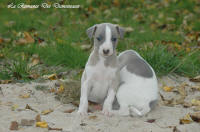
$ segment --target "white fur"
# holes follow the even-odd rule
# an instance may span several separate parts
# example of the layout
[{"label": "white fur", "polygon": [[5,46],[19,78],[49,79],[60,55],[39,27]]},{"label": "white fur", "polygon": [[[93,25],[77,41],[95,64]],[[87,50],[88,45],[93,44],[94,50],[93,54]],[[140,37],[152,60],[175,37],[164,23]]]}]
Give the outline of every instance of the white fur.
[{"label": "white fur", "polygon": [[[94,66],[90,65],[87,63],[84,71],[82,76],[81,85],[81,95],[79,108],[78,113],[82,115],[83,115],[87,114],[88,106],[88,99],[95,102],[102,102],[104,101],[103,109],[103,113],[106,115],[109,115],[111,110],[112,110],[112,104],[114,100],[115,94],[114,88],[115,89],[116,89],[114,85],[113,84],[114,81],[116,81],[116,74],[117,68],[106,67],[104,63],[105,59],[103,53],[103,49],[109,49],[110,51],[108,55],[108,56],[113,54],[113,49],[111,39],[111,31],[109,27],[107,25],[105,33],[106,33],[105,41],[100,47],[98,53],[99,51],[99,59],[98,63]],[[90,59],[93,53],[92,53],[89,58]],[[86,80],[84,77],[86,74]],[[91,89],[92,87],[92,91]],[[105,102],[104,100],[105,98]]]},{"label": "white fur", "polygon": [[[119,88],[116,95],[118,101],[120,106],[120,110],[118,111],[112,111],[115,113],[122,115],[128,115],[132,114],[133,115],[137,115],[141,116],[144,115],[150,111],[149,103],[153,100],[156,100],[158,97],[158,89],[156,76],[154,71],[150,65],[149,65],[151,69],[153,72],[153,77],[151,78],[145,78],[129,72],[130,71],[127,71],[126,67],[122,68],[122,69],[120,72],[121,81],[124,82]],[[140,58],[144,60],[138,53],[136,53]],[[119,55],[119,56],[123,54],[124,52],[123,53]],[[130,111],[132,112],[134,113],[130,113]]]},{"label": "white fur", "polygon": [[98,102],[98,100],[104,100],[104,97],[106,97],[108,90],[110,84],[112,79],[115,77],[116,70],[117,70],[116,68],[106,67],[105,68],[104,61],[105,60],[104,58],[100,56],[100,59],[96,66],[87,66],[85,69],[85,73],[86,71],[87,76],[93,84],[93,88],[90,94],[89,93],[90,99],[91,100],[95,101],[93,102]]},{"label": "white fur", "polygon": [[112,35],[111,37],[111,31],[110,27],[106,26],[105,35],[106,36],[105,39],[104,43],[101,45],[99,51],[102,56],[104,56],[103,50],[109,50],[109,52],[108,56],[113,54],[113,48],[111,40]]}]

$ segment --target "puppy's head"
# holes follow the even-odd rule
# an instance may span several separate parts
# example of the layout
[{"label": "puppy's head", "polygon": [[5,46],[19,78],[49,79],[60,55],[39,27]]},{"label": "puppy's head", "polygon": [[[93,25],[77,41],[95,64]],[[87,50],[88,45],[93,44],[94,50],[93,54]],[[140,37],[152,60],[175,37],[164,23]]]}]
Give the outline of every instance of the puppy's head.
[{"label": "puppy's head", "polygon": [[103,23],[101,24],[97,24],[87,29],[87,34],[90,39],[93,38],[94,38],[94,48],[98,50],[98,52],[101,56],[106,57],[110,56],[115,52],[117,44],[119,38],[123,38],[124,33],[124,29],[116,25],[108,23]]}]

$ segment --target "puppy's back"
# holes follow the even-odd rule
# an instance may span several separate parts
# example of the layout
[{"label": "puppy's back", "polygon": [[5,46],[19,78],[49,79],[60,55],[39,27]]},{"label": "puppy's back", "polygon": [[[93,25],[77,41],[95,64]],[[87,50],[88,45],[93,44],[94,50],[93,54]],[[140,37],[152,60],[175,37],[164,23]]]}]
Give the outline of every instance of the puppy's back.
[{"label": "puppy's back", "polygon": [[142,77],[149,78],[153,77],[153,70],[149,64],[135,51],[133,50],[127,50],[119,54],[118,58],[119,66],[119,70],[120,70],[125,67],[130,73],[138,75]]}]

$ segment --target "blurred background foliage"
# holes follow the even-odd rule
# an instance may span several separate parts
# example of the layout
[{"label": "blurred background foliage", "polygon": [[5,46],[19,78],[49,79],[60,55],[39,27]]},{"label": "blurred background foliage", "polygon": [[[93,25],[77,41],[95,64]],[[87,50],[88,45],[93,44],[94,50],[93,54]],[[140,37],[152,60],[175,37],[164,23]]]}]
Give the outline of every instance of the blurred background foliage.
[{"label": "blurred background foliage", "polygon": [[[200,14],[200,0],[124,0],[94,0],[31,0],[1,0],[0,5],[0,80],[10,79],[25,80],[35,79],[45,74],[56,73],[68,70],[75,69],[82,71],[92,48],[92,42],[85,33],[86,29],[95,24],[106,22],[117,24],[125,28],[126,32],[124,39],[119,41],[117,49],[120,52],[129,49],[133,49],[139,52],[152,66],[159,76],[166,75],[170,73],[174,73],[192,77],[200,74],[200,69]],[[29,5],[40,5],[45,2],[53,6],[54,3],[58,3],[61,5],[80,5],[79,9],[61,9],[52,7],[49,9],[42,8],[34,9],[18,9],[20,8],[11,9],[6,7],[12,3],[15,5],[22,3]]]}]

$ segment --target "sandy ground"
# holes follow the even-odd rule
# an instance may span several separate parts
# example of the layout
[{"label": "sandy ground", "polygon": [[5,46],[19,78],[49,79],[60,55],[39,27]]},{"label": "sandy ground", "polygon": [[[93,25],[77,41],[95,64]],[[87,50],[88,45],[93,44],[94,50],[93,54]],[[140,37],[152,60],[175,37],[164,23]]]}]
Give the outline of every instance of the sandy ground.
[{"label": "sandy ground", "polygon": [[[161,100],[154,110],[144,117],[123,117],[117,116],[107,117],[103,115],[99,112],[89,113],[89,115],[84,117],[77,115],[77,107],[70,104],[64,104],[54,99],[55,94],[46,91],[36,90],[34,87],[40,83],[27,83],[5,84],[0,84],[2,91],[0,94],[0,132],[9,132],[10,125],[12,121],[17,121],[19,124],[19,129],[16,131],[23,132],[45,132],[50,131],[52,132],[57,130],[48,130],[48,128],[44,128],[36,127],[35,123],[30,126],[26,126],[20,125],[21,119],[35,120],[36,115],[40,114],[42,121],[46,121],[50,127],[55,128],[62,128],[62,132],[180,132],[200,132],[200,123],[192,122],[188,124],[179,124],[179,119],[183,117],[188,113],[193,113],[194,111],[193,107],[185,108],[181,105],[176,105],[172,107],[164,105]],[[179,86],[184,82],[188,84],[187,91],[187,96],[185,99],[185,101],[191,102],[191,99],[196,98],[200,96],[200,91],[192,91],[189,87],[195,86],[200,86],[199,83],[194,83],[187,80],[189,79],[182,77],[168,77],[159,78],[160,93],[167,99],[174,98],[178,96],[176,90],[173,92],[166,92],[162,90],[163,85],[172,86]],[[47,85],[49,89],[55,87],[55,81],[47,81],[39,85]],[[46,115],[42,115],[41,111],[51,109],[54,111]],[[27,93],[30,94],[30,98],[20,98],[19,95],[26,95]],[[64,111],[72,109],[75,108],[75,111],[71,113],[65,113]],[[27,104],[37,111],[30,110],[25,108]],[[147,120],[154,119],[154,123]]]}]

